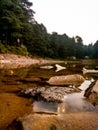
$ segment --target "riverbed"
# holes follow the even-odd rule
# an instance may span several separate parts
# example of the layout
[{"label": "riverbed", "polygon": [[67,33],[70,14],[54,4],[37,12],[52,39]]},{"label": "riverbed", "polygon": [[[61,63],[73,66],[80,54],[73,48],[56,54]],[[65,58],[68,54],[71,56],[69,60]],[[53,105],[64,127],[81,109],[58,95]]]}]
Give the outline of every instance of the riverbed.
[{"label": "riverbed", "polygon": [[[47,114],[51,116],[52,115],[59,115],[66,116],[66,114],[70,116],[70,114],[74,114],[77,115],[81,113],[90,113],[87,115],[98,115],[98,105],[95,106],[91,103],[84,97],[84,93],[87,87],[89,87],[89,86],[92,81],[93,80],[98,79],[98,74],[85,74],[84,76],[82,71],[83,67],[90,68],[96,67],[97,65],[98,64],[89,65],[85,64],[75,63],[74,62],[70,63],[65,62],[61,64],[58,64],[62,66],[67,68],[59,71],[56,71],[55,65],[54,63],[50,64],[40,65],[32,65],[28,67],[17,68],[5,68],[0,69],[0,100],[0,130],[6,129],[13,121],[14,120],[19,117],[23,117],[24,115],[35,114]],[[80,92],[77,92],[67,93],[62,103],[46,102],[42,100],[36,100],[30,97],[23,97],[19,96],[19,92],[24,89],[35,87],[47,87],[46,81],[51,77],[54,76],[66,75],[70,75],[71,74],[78,74],[82,75],[85,79],[85,81],[79,86]],[[52,66],[51,69],[47,67]],[[94,117],[92,116],[92,118],[96,118]]]}]

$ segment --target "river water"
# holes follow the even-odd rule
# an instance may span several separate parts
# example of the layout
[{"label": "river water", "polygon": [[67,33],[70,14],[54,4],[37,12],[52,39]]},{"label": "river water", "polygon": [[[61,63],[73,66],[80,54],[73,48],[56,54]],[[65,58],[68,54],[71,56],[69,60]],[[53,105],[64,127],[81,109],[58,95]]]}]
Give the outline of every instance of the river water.
[{"label": "river water", "polygon": [[[32,108],[34,112],[42,112],[59,114],[63,114],[73,112],[81,112],[86,111],[90,112],[90,111],[94,112],[98,112],[98,105],[94,106],[92,103],[88,102],[84,96],[84,92],[86,89],[90,84],[92,79],[94,79],[92,80],[98,79],[98,74],[87,74],[83,75],[82,69],[83,67],[90,68],[98,66],[96,65],[85,65],[73,63],[65,64],[64,62],[62,65],[63,66],[67,68],[59,71],[56,71],[53,63],[51,66],[53,66],[49,68],[42,66],[44,65],[34,65],[27,68],[12,69],[10,68],[1,69],[0,77],[0,83],[2,87],[0,87],[0,92],[6,91],[15,93],[16,92],[20,90],[18,89],[28,88],[32,87],[41,86],[39,87],[45,86],[44,81],[47,81],[50,77],[60,75],[76,74],[80,74],[84,76],[86,80],[85,81],[84,83],[79,86],[79,87],[81,90],[81,92],[66,94],[63,102],[61,103],[57,103],[49,102],[49,103],[42,101],[34,101],[32,105],[33,105],[33,108]],[[9,90],[8,88],[9,85]],[[50,66],[49,64],[48,66]]]},{"label": "river water", "polygon": [[[34,104],[34,108],[33,108],[35,112],[50,112],[50,113],[52,112],[60,114],[76,112],[82,112],[86,111],[88,112],[92,111],[94,112],[98,112],[98,105],[94,106],[92,103],[88,102],[84,96],[84,93],[87,88],[88,88],[92,81],[93,78],[93,80],[97,79],[98,74],[94,75],[96,74],[89,74],[89,75],[87,74],[83,75],[83,73],[82,72],[82,68],[85,67],[90,68],[94,67],[94,64],[93,66],[91,65],[86,65],[74,64],[70,64],[67,66],[67,70],[63,70],[55,74],[58,75],[62,75],[66,73],[66,75],[69,74],[73,74],[77,73],[82,75],[85,77],[86,80],[78,87],[81,89],[81,92],[77,92],[69,94],[66,95],[64,100],[63,102],[59,104],[55,103],[47,103],[43,101],[35,101]],[[95,66],[96,67],[96,64]]]},{"label": "river water", "polygon": [[62,114],[77,112],[98,112],[98,105],[95,106],[91,103],[86,100],[84,96],[85,89],[91,84],[91,81],[87,80],[79,87],[82,91],[77,93],[75,92],[76,93],[67,94],[65,97],[64,101],[61,103],[49,103],[42,101],[35,101],[34,104],[33,110],[36,112],[40,112],[53,113]]}]

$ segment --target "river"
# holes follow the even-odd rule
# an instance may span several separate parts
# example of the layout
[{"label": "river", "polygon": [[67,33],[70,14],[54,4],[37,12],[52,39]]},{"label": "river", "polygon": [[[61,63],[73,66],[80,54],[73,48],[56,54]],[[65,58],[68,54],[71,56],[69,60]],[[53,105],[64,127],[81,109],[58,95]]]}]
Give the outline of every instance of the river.
[{"label": "river", "polygon": [[[56,71],[55,64],[47,65],[35,65],[25,68],[12,69],[10,68],[1,69],[0,77],[0,92],[18,93],[20,89],[33,87],[40,86],[40,87],[45,86],[44,81],[47,81],[50,77],[60,75],[76,74],[80,74],[84,76],[86,80],[85,81],[84,83],[79,86],[79,87],[81,90],[81,92],[74,93],[68,94],[65,97],[64,101],[61,103],[49,103],[42,101],[36,101],[36,99],[33,103],[33,108],[32,108],[34,112],[42,112],[55,113],[62,114],[71,112],[90,111],[98,112],[98,107],[97,105],[95,106],[89,102],[88,102],[84,96],[84,92],[86,89],[90,84],[92,79],[96,79],[98,78],[98,74],[92,74],[88,75],[88,74],[83,75],[82,69],[84,68],[82,67],[91,68],[98,66],[96,65],[98,64],[90,65],[86,65],[78,63],[68,63],[64,62],[66,63],[60,64],[64,67],[66,67],[67,68],[59,71]],[[48,65],[51,68],[47,68]]]}]

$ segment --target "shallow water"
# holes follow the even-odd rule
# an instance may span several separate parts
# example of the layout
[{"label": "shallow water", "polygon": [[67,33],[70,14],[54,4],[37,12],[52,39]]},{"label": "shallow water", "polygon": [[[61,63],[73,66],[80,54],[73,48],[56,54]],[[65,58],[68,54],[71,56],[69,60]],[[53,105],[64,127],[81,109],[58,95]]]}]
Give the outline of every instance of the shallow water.
[{"label": "shallow water", "polygon": [[67,104],[67,112],[79,112],[82,111],[80,112],[85,111],[91,112],[90,111],[98,112],[98,105],[94,106],[92,105],[94,104],[92,104],[86,100],[86,98],[84,96],[84,92],[86,89],[87,87],[88,89],[88,85],[89,86],[91,82],[88,80],[84,82],[80,87],[81,90],[83,90],[79,93],[73,93],[68,95],[66,101],[65,101]]},{"label": "shallow water", "polygon": [[91,81],[87,80],[79,87],[82,91],[77,93],[67,94],[63,102],[61,103],[49,103],[42,101],[35,101],[33,105],[33,111],[36,112],[41,112],[50,113],[63,114],[75,112],[83,112],[85,111],[90,112],[90,111],[94,112],[98,112],[98,105],[94,106],[92,105],[94,104],[92,104],[85,99],[84,94],[85,89],[91,84]]},{"label": "shallow water", "polygon": [[[37,65],[34,65],[28,68],[10,69],[9,68],[5,69],[1,69],[0,78],[0,86],[3,86],[1,87],[0,88],[0,92],[14,92],[12,93],[19,91],[20,89],[34,87],[38,86],[39,87],[46,87],[45,81],[47,81],[51,76],[62,75],[75,74],[79,74],[83,75],[82,70],[83,66],[84,67],[92,68],[92,65],[85,65],[77,64],[73,63],[63,64],[61,65],[67,68],[66,69],[56,72],[55,69],[54,64],[52,64],[53,68],[49,69],[39,68],[41,67]],[[33,106],[32,108],[34,112],[40,112],[61,114],[61,113],[63,114],[71,112],[81,112],[86,111],[90,112],[90,111],[94,112],[98,112],[98,105],[94,106],[89,102],[85,99],[84,94],[85,89],[88,87],[91,82],[90,80],[93,78],[94,79],[98,79],[98,74],[91,74],[89,75],[87,74],[83,76],[87,79],[80,87],[81,91],[82,92],[67,94],[65,97],[64,101],[61,103],[47,103],[43,101],[36,101],[32,104]],[[93,66],[97,66],[95,65],[93,65]],[[14,73],[11,73],[12,72]]]}]

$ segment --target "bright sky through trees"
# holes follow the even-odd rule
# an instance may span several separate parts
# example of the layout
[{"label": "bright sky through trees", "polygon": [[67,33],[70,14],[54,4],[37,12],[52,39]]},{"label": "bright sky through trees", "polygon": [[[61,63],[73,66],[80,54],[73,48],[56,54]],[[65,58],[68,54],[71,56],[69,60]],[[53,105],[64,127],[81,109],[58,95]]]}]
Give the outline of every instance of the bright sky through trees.
[{"label": "bright sky through trees", "polygon": [[56,33],[61,34],[65,33],[69,36],[72,37],[78,35],[83,39],[83,42],[84,44],[95,43],[97,39],[98,41],[98,0],[31,0],[29,1],[33,2],[33,9],[36,13],[35,15],[35,19],[36,19],[38,23],[43,23],[49,33],[54,32],[58,32]]}]

